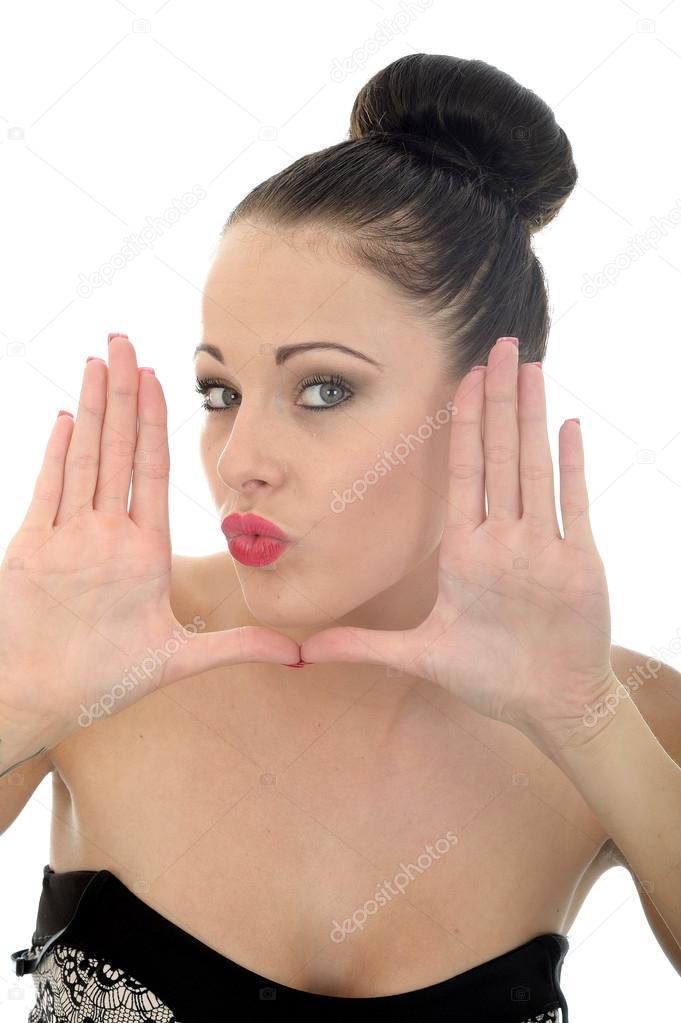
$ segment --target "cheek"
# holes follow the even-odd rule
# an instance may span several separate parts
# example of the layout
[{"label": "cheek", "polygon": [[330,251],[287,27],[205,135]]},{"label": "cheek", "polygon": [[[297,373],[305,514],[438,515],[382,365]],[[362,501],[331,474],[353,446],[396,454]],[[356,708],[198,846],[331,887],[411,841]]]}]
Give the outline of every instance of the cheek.
[{"label": "cheek", "polygon": [[342,472],[330,470],[324,477],[320,492],[327,495],[325,507],[330,512],[321,524],[323,533],[331,539],[333,551],[349,554],[346,566],[353,571],[376,573],[382,577],[388,574],[397,579],[431,552],[440,540],[446,515],[448,431],[444,428],[426,431],[422,428],[420,434],[405,432],[404,437],[382,452],[373,446],[343,465]]},{"label": "cheek", "polygon": [[216,460],[211,458],[208,446],[202,438],[199,449],[201,463],[204,475],[210,491],[213,497],[215,496],[217,480],[216,471]]},{"label": "cheek", "polygon": [[[218,461],[225,444],[225,434],[220,435],[215,429],[211,429],[211,424],[209,420],[202,427],[199,440],[199,455],[205,477],[212,494],[214,495],[218,492],[224,496],[225,485],[218,475]],[[205,416],[211,413],[204,413]]]}]

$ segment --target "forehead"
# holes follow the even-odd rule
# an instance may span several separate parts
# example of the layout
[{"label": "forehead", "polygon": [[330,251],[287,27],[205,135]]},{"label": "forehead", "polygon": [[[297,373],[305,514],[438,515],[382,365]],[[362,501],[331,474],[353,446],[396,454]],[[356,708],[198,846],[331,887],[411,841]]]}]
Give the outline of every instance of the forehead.
[{"label": "forehead", "polygon": [[202,308],[205,339],[248,337],[276,343],[292,338],[301,339],[343,334],[366,346],[379,359],[410,338],[413,344],[415,331],[424,332],[424,326],[409,307],[407,300],[394,289],[390,282],[344,258],[324,236],[285,233],[266,225],[239,224],[227,230],[217,249],[205,283]]}]

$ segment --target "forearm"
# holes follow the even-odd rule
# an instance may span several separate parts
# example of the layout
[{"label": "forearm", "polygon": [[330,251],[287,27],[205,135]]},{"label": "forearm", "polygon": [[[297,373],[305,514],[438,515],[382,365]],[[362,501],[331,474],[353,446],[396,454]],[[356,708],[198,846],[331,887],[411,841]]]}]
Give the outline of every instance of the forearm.
[{"label": "forearm", "polygon": [[66,729],[62,728],[56,723],[36,719],[21,721],[0,708],[0,778],[10,773],[19,766],[39,755],[58,743],[67,733]]},{"label": "forearm", "polygon": [[660,744],[622,684],[614,677],[613,691],[617,694],[617,702],[606,723],[584,742],[571,747],[545,748],[550,756],[569,778],[591,808],[626,859],[631,869],[643,886],[681,948],[681,769]]}]

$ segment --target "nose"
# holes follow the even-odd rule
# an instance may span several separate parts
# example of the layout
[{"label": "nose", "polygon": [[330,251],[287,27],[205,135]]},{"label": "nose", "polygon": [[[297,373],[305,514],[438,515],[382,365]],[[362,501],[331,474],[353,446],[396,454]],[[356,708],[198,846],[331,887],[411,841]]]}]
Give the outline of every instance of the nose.
[{"label": "nose", "polygon": [[268,417],[262,405],[247,408],[242,404],[234,416],[231,430],[217,460],[217,476],[231,489],[237,493],[252,493],[266,486],[277,488],[284,482],[286,463],[282,457],[285,440],[281,426]]}]

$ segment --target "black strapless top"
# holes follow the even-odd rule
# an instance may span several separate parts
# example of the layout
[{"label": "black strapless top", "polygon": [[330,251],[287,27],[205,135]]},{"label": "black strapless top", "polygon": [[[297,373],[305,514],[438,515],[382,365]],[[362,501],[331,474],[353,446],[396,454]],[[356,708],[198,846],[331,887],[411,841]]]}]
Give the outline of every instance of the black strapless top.
[{"label": "black strapless top", "polygon": [[560,984],[561,966],[570,945],[565,934],[544,933],[512,950],[453,977],[426,987],[390,995],[370,997],[330,996],[300,990],[262,976],[218,953],[144,903],[108,869],[54,872],[48,864],[43,869],[43,885],[31,947],[12,953],[17,975],[32,974],[37,997],[27,1023],[217,1023],[266,1019],[296,1020],[305,1014],[328,1021],[389,1021],[395,1023],[568,1023],[567,1006]]}]

